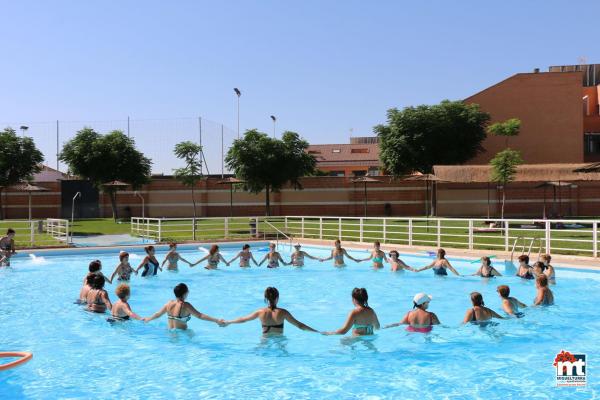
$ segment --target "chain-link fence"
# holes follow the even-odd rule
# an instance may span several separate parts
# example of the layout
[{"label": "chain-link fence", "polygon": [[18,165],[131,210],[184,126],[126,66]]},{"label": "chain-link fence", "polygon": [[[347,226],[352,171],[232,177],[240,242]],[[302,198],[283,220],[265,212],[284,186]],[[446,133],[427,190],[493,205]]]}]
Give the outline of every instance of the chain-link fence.
[{"label": "chain-link fence", "polygon": [[135,140],[137,148],[153,161],[152,174],[171,174],[174,168],[182,166],[182,162],[175,157],[173,153],[174,145],[182,141],[192,141],[202,144],[206,161],[203,173],[218,174],[229,172],[222,159],[237,136],[237,131],[217,122],[199,117],[187,117],[185,118],[153,119],[135,119],[127,118],[118,120],[78,121],[64,121],[36,122],[24,121],[0,122],[0,129],[10,127],[16,130],[19,135],[23,134],[33,138],[38,148],[43,152],[45,159],[44,164],[66,172],[67,167],[58,161],[58,156],[64,144],[75,136],[78,131],[85,127],[90,127],[99,133],[104,134],[114,130],[119,130],[128,135]]}]

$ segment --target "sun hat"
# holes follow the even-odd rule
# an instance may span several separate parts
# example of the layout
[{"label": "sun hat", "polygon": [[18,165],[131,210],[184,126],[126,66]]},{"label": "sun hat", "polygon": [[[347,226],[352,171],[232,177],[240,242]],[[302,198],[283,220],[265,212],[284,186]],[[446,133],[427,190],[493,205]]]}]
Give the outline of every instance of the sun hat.
[{"label": "sun hat", "polygon": [[421,305],[432,300],[432,296],[428,295],[425,293],[418,293],[413,297],[413,301],[416,306]]}]

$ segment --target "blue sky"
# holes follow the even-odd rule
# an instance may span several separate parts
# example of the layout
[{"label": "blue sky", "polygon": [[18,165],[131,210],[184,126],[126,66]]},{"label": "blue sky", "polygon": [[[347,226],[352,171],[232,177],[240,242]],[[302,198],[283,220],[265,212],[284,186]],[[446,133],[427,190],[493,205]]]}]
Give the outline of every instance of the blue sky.
[{"label": "blue sky", "polygon": [[[269,115],[278,116],[277,130],[295,130],[312,143],[347,142],[352,127],[354,135],[370,135],[373,126],[384,121],[387,108],[464,98],[515,73],[530,71],[536,67],[546,70],[549,65],[575,64],[582,55],[591,63],[600,63],[597,27],[600,1],[483,1],[233,1],[213,2],[189,1],[1,1],[2,20],[0,79],[0,122],[32,124],[32,137],[38,135],[46,153],[50,153],[51,127],[35,129],[35,122],[124,120],[128,116],[137,119],[167,119],[200,116],[236,129],[235,87],[241,88],[241,127],[273,132]],[[135,137],[139,144],[153,154],[165,153],[155,169],[167,170],[173,166],[167,154],[179,122],[160,122]],[[213,159],[220,150],[217,125],[204,136]],[[212,161],[214,172],[221,167]]]}]

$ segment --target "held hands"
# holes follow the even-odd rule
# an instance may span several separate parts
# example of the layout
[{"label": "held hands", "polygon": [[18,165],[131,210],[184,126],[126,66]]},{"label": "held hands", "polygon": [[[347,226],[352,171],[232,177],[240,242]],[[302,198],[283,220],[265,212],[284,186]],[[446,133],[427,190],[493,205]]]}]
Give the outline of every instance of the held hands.
[{"label": "held hands", "polygon": [[225,321],[224,319],[219,319],[215,322],[221,327],[227,327],[225,326],[229,325],[229,321]]}]

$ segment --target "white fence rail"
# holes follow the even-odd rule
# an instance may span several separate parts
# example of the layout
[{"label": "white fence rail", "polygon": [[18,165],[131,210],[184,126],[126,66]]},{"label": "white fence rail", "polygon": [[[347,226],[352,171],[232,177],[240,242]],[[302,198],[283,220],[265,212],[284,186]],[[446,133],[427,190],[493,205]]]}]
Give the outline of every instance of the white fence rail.
[{"label": "white fence rail", "polygon": [[161,241],[172,240],[191,240],[194,231],[197,239],[275,238],[313,238],[327,240],[338,239],[359,242],[379,241],[385,244],[457,248],[476,250],[509,251],[514,247],[537,252],[598,257],[598,226],[600,220],[564,220],[518,219],[490,220],[483,219],[390,217],[386,218],[286,216],[280,217],[190,218],[132,218],[131,225],[132,234]]},{"label": "white fence rail", "polygon": [[8,229],[13,229],[16,233],[15,240],[17,248],[31,247],[64,246],[68,244],[69,232],[69,221],[64,219],[47,219],[45,220],[0,220],[0,236],[4,235]]}]

